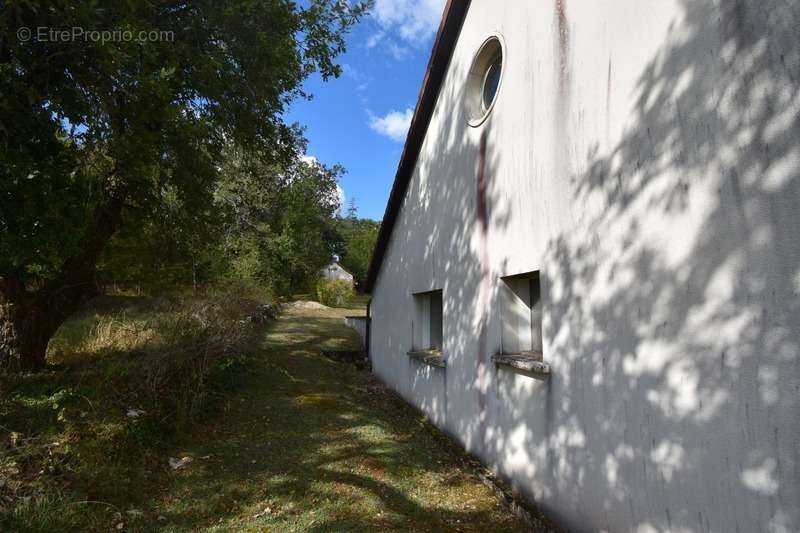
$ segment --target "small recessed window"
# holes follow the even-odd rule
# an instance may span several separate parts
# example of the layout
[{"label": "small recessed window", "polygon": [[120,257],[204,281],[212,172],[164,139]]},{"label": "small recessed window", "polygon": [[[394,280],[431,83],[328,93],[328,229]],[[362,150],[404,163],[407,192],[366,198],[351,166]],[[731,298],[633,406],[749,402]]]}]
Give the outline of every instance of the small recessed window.
[{"label": "small recessed window", "polygon": [[542,335],[542,309],[540,276],[538,271],[525,273],[501,278],[500,294],[502,331],[501,336],[501,351],[491,356],[496,365],[515,370],[536,379],[545,379],[552,373],[549,363],[544,361]]},{"label": "small recessed window", "polygon": [[442,324],[442,290],[414,294],[415,312],[415,319],[412,324],[413,337],[412,342],[413,350],[417,351],[424,350],[430,350],[441,351],[443,339]]},{"label": "small recessed window", "polygon": [[502,312],[502,320],[501,353],[524,355],[542,359],[542,308],[539,271],[526,273],[502,278],[501,292]]},{"label": "small recessed window", "polygon": [[411,358],[430,366],[441,368],[446,367],[446,361],[442,352],[443,340],[443,299],[441,290],[431,291],[413,294],[414,308],[414,316],[411,323],[412,343],[411,350],[406,354]]},{"label": "small recessed window", "polygon": [[491,111],[499,92],[502,80],[503,68],[503,46],[499,37],[493,35],[483,43],[476,55],[469,73],[466,88],[466,105],[469,124],[473,126],[478,126],[484,121]]}]

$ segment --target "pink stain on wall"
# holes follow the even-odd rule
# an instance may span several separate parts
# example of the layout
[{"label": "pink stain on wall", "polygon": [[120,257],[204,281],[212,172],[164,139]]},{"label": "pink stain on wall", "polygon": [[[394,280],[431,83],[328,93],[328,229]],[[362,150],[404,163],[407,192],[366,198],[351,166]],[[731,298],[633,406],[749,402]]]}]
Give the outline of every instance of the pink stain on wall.
[{"label": "pink stain on wall", "polygon": [[488,211],[486,197],[487,186],[486,165],[486,129],[481,136],[477,166],[476,209],[476,215],[478,224],[480,249],[479,254],[480,267],[479,310],[480,314],[479,325],[479,338],[477,363],[478,397],[480,414],[479,419],[481,434],[485,431],[486,408],[487,374],[486,350],[487,344],[487,327],[489,311],[491,284],[488,245]]},{"label": "pink stain on wall", "polygon": [[568,67],[569,45],[569,32],[566,11],[566,0],[556,0],[556,6],[555,4],[558,32],[558,46],[559,76],[559,89],[563,91],[567,83]]}]

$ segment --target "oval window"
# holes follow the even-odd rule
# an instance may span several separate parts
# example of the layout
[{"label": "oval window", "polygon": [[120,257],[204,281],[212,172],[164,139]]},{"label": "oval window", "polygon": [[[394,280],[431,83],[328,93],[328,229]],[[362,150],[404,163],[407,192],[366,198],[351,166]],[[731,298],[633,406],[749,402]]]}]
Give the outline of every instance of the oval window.
[{"label": "oval window", "polygon": [[469,125],[478,126],[486,119],[494,104],[501,85],[503,69],[503,46],[499,36],[492,36],[483,43],[476,54],[468,77],[466,91],[466,103]]}]

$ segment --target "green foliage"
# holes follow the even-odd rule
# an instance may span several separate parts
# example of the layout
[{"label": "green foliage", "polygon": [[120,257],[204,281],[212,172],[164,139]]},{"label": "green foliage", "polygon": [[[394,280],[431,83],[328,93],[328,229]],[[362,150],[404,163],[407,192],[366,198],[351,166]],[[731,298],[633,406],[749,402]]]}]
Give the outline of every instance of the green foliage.
[{"label": "green foliage", "polygon": [[[336,213],[339,207],[337,182],[344,170],[338,166],[330,167],[296,153],[286,161],[279,162],[230,144],[224,151],[213,201],[204,211],[188,212],[174,196],[164,201],[158,218],[132,218],[112,240],[100,264],[100,278],[107,285],[129,287],[134,286],[153,291],[176,285],[198,285],[216,284],[229,287],[264,286],[281,295],[312,289],[317,272],[329,261],[336,245]],[[293,142],[299,150],[304,150],[306,142],[299,129],[295,129]]]},{"label": "green foliage", "polygon": [[[342,72],[333,60],[345,49],[344,35],[365,11],[365,4],[331,0],[291,1],[245,0],[181,2],[75,2],[71,0],[5,1],[0,10],[0,366],[5,370],[41,369],[45,363],[46,342],[66,319],[97,293],[97,265],[110,240],[119,232],[114,249],[101,260],[111,279],[132,283],[148,276],[166,284],[190,277],[195,285],[204,267],[225,265],[215,258],[215,199],[224,175],[221,168],[231,145],[262,165],[274,165],[283,171],[295,164],[304,148],[298,129],[283,122],[288,103],[303,96],[302,82],[315,71],[324,79]],[[281,235],[290,285],[297,284],[311,266],[299,263],[301,231],[296,223],[286,219],[275,234]],[[247,246],[245,257],[230,269],[237,277],[254,277],[252,246]],[[312,258],[320,254],[320,238],[307,242]],[[238,235],[224,239],[235,251]],[[127,269],[125,257],[142,257]]]},{"label": "green foliage", "polygon": [[338,244],[337,252],[340,257],[340,263],[352,273],[358,285],[363,286],[366,281],[367,272],[380,227],[380,222],[369,219],[358,218],[354,203],[351,203],[347,217],[337,221],[337,227],[340,240]]},{"label": "green foliage", "polygon": [[218,263],[231,265],[228,269],[216,270],[217,279],[252,281],[269,286],[278,294],[287,294],[312,287],[317,273],[330,259],[335,238],[335,214],[339,207],[336,182],[344,171],[340,166],[328,167],[318,162],[298,157],[285,166],[269,165],[231,149],[222,171],[224,176],[216,195],[216,204],[221,214],[221,239],[216,253],[227,259]]},{"label": "green foliage", "polygon": [[158,217],[145,217],[133,212],[106,248],[98,265],[99,281],[107,287],[142,287],[154,290],[164,290],[177,285],[194,285],[201,282],[208,266],[208,244],[217,239],[215,226],[220,218],[211,204],[202,211],[194,211],[186,208],[180,200],[173,195],[165,194],[158,208]]},{"label": "green foliage", "polygon": [[[297,156],[296,131],[282,122],[282,113],[293,98],[304,97],[301,82],[314,71],[326,78],[341,73],[333,59],[344,50],[344,34],[361,15],[365,6],[332,0],[315,0],[307,4],[261,0],[206,1],[177,4],[158,2],[76,2],[65,0],[5,2],[0,17],[0,276],[18,278],[30,287],[57,276],[70,257],[104,244],[92,242],[99,229],[91,213],[100,206],[123,205],[124,218],[139,219],[127,228],[130,238],[141,230],[155,237],[177,217],[186,217],[182,228],[192,227],[211,204],[219,178],[218,167],[224,147],[232,143],[267,160],[280,162]],[[38,28],[81,28],[85,31],[161,32],[158,39],[58,39],[37,37]],[[197,250],[196,235],[170,235],[171,241]],[[22,27],[33,29],[32,39],[21,40],[16,33]]]},{"label": "green foliage", "polygon": [[330,307],[345,307],[353,300],[354,294],[353,287],[349,282],[342,280],[331,280],[323,279],[318,282],[315,288],[315,294],[317,301]]}]

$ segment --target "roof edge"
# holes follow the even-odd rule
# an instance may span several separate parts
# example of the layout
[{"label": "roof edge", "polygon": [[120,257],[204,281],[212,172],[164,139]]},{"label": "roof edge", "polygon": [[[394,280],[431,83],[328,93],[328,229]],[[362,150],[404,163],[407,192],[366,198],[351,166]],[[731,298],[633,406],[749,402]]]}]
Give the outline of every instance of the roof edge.
[{"label": "roof edge", "polygon": [[348,269],[342,265],[340,261],[334,261],[330,264],[335,264],[337,265],[343,270],[347,273],[354,277],[356,276]]},{"label": "roof edge", "polygon": [[449,63],[471,0],[448,0],[445,7],[418,98],[388,201],[368,270],[365,291],[372,292],[382,266],[384,257],[390,241],[394,226],[416,165]]}]

